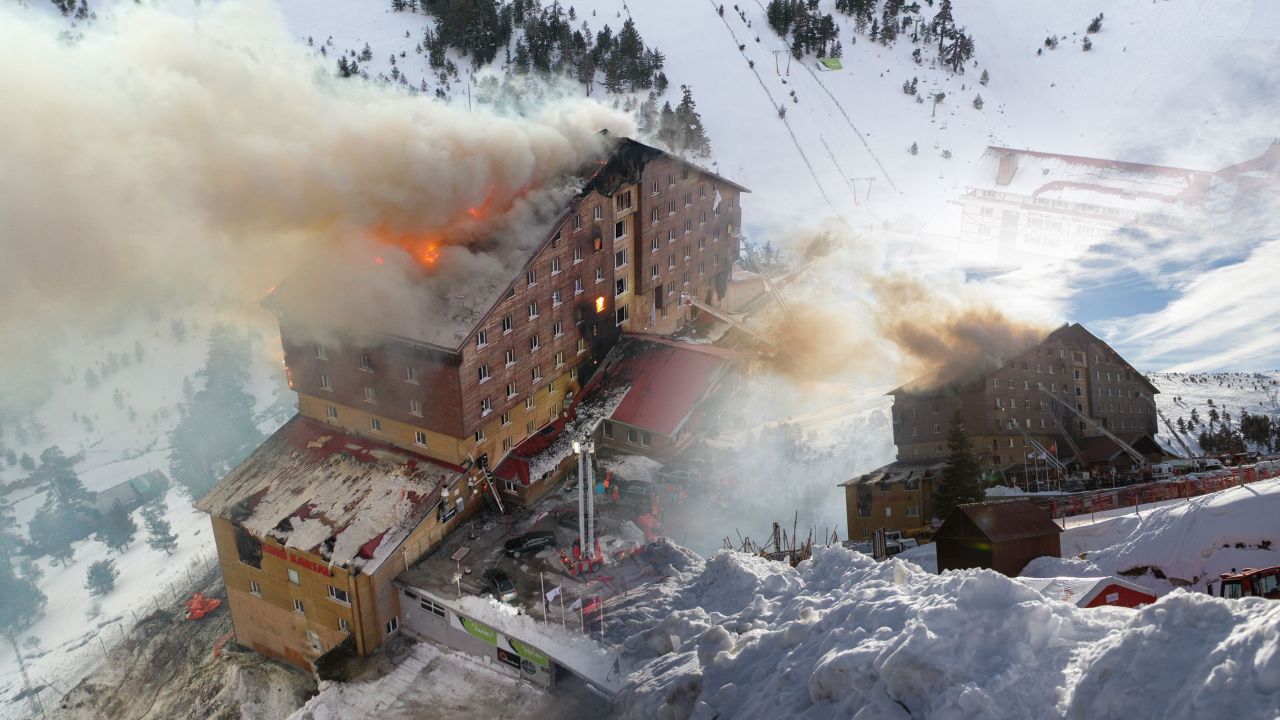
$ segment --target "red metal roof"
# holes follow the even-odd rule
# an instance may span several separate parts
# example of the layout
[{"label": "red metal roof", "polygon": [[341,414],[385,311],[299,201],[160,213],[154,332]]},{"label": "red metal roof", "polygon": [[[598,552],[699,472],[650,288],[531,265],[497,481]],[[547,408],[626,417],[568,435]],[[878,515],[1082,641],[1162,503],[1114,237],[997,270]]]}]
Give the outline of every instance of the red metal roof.
[{"label": "red metal roof", "polygon": [[727,361],[717,355],[675,344],[657,343],[640,339],[629,339],[632,346],[610,373],[630,384],[630,389],[610,418],[640,429],[667,436],[674,436],[696,405],[728,366]]}]

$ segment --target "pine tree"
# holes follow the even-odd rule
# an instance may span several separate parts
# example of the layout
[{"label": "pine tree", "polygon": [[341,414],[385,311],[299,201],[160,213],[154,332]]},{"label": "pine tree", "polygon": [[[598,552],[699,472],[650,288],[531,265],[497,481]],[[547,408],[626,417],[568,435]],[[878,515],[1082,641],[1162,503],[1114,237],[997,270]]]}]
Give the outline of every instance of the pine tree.
[{"label": "pine tree", "polygon": [[989,81],[989,74],[988,70],[984,69],[981,75],[979,80],[980,84],[984,86],[988,85]]},{"label": "pine tree", "polygon": [[1100,12],[1099,15],[1092,19],[1087,28],[1087,33],[1091,34],[1100,32],[1104,15]]},{"label": "pine tree", "polygon": [[172,532],[171,525],[163,515],[165,508],[163,502],[150,504],[143,509],[143,519],[148,534],[146,542],[151,549],[162,551],[170,555],[177,549],[177,536]]},{"label": "pine tree", "polygon": [[952,5],[951,0],[941,0],[938,11],[933,20],[933,27],[934,31],[937,35],[939,44],[938,51],[939,55],[942,55],[945,41],[949,36],[954,26],[954,20],[952,12]]},{"label": "pine tree", "polygon": [[934,513],[937,518],[944,520],[957,505],[980,501],[983,497],[981,486],[981,471],[979,461],[970,443],[969,437],[965,429],[962,411],[958,407],[951,418],[947,441],[948,453],[942,477],[935,487],[934,496]]},{"label": "pine tree", "polygon": [[1092,49],[1092,42],[1088,37],[1084,37],[1082,44],[1082,49],[1085,53]]},{"label": "pine tree", "polygon": [[119,573],[113,560],[105,559],[92,563],[87,573],[85,587],[90,591],[91,595],[98,596],[105,595],[113,590]]},{"label": "pine tree", "polygon": [[917,143],[913,141],[913,142],[909,148],[909,153],[913,155],[918,155],[918,147]]},{"label": "pine tree", "polygon": [[983,100],[980,94],[975,96],[972,102],[972,105],[975,109],[980,110],[983,108]]},{"label": "pine tree", "polygon": [[203,495],[217,480],[250,452],[260,439],[255,421],[253,397],[247,393],[250,351],[247,339],[228,326],[218,325],[210,333],[205,366],[198,374],[204,385],[180,410],[179,420],[170,435],[171,475],[195,497]]},{"label": "pine tree", "polygon": [[131,516],[127,508],[120,502],[116,501],[108,512],[102,518],[101,525],[96,538],[113,550],[120,552],[124,551],[134,539],[137,531],[137,525]]}]

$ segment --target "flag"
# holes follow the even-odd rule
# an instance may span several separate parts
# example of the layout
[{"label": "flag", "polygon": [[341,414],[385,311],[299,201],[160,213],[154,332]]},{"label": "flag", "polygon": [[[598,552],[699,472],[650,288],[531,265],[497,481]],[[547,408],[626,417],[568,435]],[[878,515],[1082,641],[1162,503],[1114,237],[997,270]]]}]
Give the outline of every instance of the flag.
[{"label": "flag", "polygon": [[572,603],[569,608],[571,610],[578,610],[582,605],[583,599],[580,597]]},{"label": "flag", "polygon": [[545,597],[546,601],[550,602],[555,600],[561,593],[562,589],[562,586],[556,586],[546,593]]}]

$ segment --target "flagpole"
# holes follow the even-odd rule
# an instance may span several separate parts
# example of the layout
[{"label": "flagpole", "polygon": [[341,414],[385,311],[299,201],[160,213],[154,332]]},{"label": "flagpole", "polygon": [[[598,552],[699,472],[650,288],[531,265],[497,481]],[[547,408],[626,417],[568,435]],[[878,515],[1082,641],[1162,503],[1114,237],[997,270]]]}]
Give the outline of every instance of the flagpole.
[{"label": "flagpole", "polygon": [[565,618],[564,596],[563,587],[563,581],[562,584],[562,588],[559,594],[559,598],[561,607],[562,615],[562,628],[567,630],[567,626]]}]

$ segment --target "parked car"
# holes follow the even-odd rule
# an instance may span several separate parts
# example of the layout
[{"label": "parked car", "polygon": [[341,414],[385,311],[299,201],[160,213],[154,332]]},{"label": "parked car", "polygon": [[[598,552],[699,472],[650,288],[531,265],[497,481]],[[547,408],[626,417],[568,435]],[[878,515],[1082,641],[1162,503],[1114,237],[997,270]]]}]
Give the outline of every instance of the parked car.
[{"label": "parked car", "polygon": [[490,568],[484,572],[483,577],[484,586],[487,592],[491,594],[501,602],[512,602],[518,599],[518,595],[514,582],[503,570],[496,568]]},{"label": "parked car", "polygon": [[554,533],[550,531],[533,531],[507,541],[504,548],[504,553],[510,558],[518,558],[525,554],[533,554],[547,547],[554,547],[557,543]]}]

